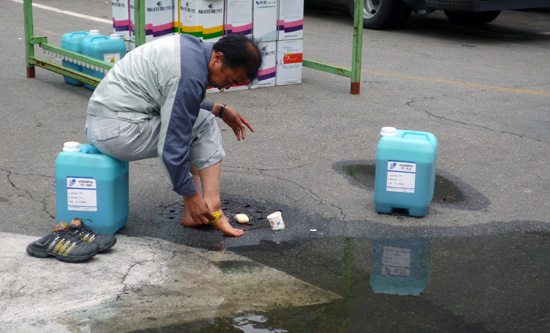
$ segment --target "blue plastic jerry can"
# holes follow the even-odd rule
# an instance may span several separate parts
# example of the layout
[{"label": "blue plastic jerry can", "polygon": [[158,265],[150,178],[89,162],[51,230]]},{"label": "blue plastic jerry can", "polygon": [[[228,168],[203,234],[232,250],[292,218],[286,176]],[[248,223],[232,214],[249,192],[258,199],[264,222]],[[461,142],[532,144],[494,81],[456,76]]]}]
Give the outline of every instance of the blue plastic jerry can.
[{"label": "blue plastic jerry can", "polygon": [[[124,40],[119,37],[119,35],[114,34],[109,37],[101,35],[89,37],[82,40],[81,49],[82,47],[82,54],[88,56],[107,62],[114,63],[124,57],[126,53],[126,44]],[[95,77],[101,79],[106,75],[103,72],[83,66],[82,72]],[[85,84],[86,87],[95,91],[95,86]]]},{"label": "blue plastic jerry can", "polygon": [[126,225],[129,209],[129,162],[123,162],[101,153],[94,146],[73,142],[65,142],[63,151],[58,154],[55,164],[56,186],[56,222],[65,221],[69,223],[75,218],[82,218],[93,231],[104,234],[113,234]]},{"label": "blue plastic jerry can", "polygon": [[[81,44],[82,40],[90,35],[87,31],[77,31],[75,32],[67,33],[62,36],[61,44],[62,48],[74,52],[81,53]],[[62,60],[62,65],[68,68],[82,72],[82,66],[70,61],[66,60]],[[66,82],[76,86],[80,86],[84,84],[83,83],[75,79],[65,76],[64,77]]]},{"label": "blue plastic jerry can", "polygon": [[410,216],[421,217],[425,216],[434,194],[437,151],[438,141],[432,133],[396,129],[392,127],[384,127],[381,132],[382,136],[378,144],[375,177],[375,187],[374,200],[377,213],[390,213],[395,209],[406,209]]}]

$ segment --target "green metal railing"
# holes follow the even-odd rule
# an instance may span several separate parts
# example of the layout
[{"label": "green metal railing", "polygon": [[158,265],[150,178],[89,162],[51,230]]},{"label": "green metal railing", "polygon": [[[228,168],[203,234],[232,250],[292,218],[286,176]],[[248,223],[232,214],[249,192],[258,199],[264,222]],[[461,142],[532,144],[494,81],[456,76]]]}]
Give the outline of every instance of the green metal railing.
[{"label": "green metal railing", "polygon": [[352,63],[351,71],[349,68],[328,64],[306,59],[303,60],[303,66],[343,76],[350,77],[351,83],[350,93],[355,95],[360,93],[361,66],[362,54],[363,19],[364,1],[366,0],[354,0],[355,5],[354,18]]},{"label": "green metal railing", "polygon": [[[112,68],[113,64],[57,47],[47,43],[47,36],[34,36],[32,0],[24,0],[25,41],[26,49],[27,78],[35,78],[35,66],[43,68],[80,81],[93,86],[97,86],[101,80],[97,78],[58,64],[39,58],[35,56],[35,45],[38,45],[47,54],[105,73]],[[355,6],[353,36],[353,44],[352,65],[351,69],[306,59],[303,60],[303,66],[351,78],[350,94],[360,94],[360,88],[361,64],[362,50],[363,18],[364,0],[355,0]],[[145,44],[145,0],[135,0],[136,23],[135,32],[135,47]]]},{"label": "green metal railing", "polygon": [[[83,73],[59,64],[40,58],[35,55],[35,45],[38,45],[46,54],[57,57],[70,62],[105,73],[113,67],[113,64],[64,49],[47,43],[47,37],[34,35],[33,19],[32,0],[23,0],[24,10],[25,36],[27,77],[35,78],[35,66],[43,68],[77,80],[93,86],[97,86],[101,79]],[[137,0],[135,4],[136,16],[136,47],[145,43],[145,12],[141,9],[145,7],[145,0]]]}]

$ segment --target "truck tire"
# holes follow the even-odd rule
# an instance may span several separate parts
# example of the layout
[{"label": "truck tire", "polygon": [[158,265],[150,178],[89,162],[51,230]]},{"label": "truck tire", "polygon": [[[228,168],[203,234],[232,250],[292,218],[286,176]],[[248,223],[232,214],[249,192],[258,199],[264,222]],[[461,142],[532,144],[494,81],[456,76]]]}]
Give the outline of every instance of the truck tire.
[{"label": "truck tire", "polygon": [[[363,27],[366,29],[381,30],[396,27],[402,24],[407,20],[411,13],[411,9],[404,3],[400,0],[365,0],[365,3],[363,11]],[[354,15],[354,0],[348,0],[348,9],[352,18]]]},{"label": "truck tire", "polygon": [[492,21],[498,17],[501,11],[472,12],[450,11],[446,10],[444,13],[452,23],[465,26],[480,25],[486,24]]}]

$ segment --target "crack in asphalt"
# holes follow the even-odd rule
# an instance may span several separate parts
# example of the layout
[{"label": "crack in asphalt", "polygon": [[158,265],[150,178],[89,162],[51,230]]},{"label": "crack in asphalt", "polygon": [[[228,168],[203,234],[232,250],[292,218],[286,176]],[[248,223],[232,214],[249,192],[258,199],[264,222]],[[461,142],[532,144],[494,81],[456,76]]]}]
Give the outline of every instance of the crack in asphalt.
[{"label": "crack in asphalt", "polygon": [[266,172],[280,170],[284,170],[301,168],[307,166],[305,165],[297,166],[297,167],[269,169],[261,168],[240,167],[234,166],[226,166],[229,168],[246,170],[247,172],[242,172],[233,170],[229,170],[226,172],[231,172],[239,174],[245,174],[250,173],[251,170],[253,174],[265,176],[285,182],[289,183],[305,191],[310,193],[313,197],[317,199],[321,205],[327,203],[331,206],[339,210],[341,216],[345,222],[346,216],[342,208],[333,203],[323,198],[311,190],[295,182],[282,177],[263,173]]},{"label": "crack in asphalt", "polygon": [[412,100],[406,103],[405,104],[413,110],[418,110],[427,114],[428,115],[438,119],[446,120],[455,123],[473,127],[489,130],[495,132],[499,132],[503,134],[509,134],[523,139],[524,138],[530,139],[538,142],[549,143],[550,142],[526,135],[516,133],[508,131],[499,130],[489,127],[471,123],[466,122],[442,116],[437,115],[423,108],[413,106],[414,103],[422,101],[430,100],[434,100],[443,96],[434,96],[432,97],[426,97],[416,100]]},{"label": "crack in asphalt", "polygon": [[40,203],[43,207],[43,211],[49,215],[54,221],[56,216],[49,211],[48,212],[46,200],[53,195],[48,195],[43,198],[45,199],[40,200],[35,198],[31,192],[25,189],[21,188],[17,186],[14,180],[12,180],[12,175],[23,176],[30,176],[48,178],[55,178],[51,176],[31,174],[23,174],[4,169],[0,169],[0,171],[7,173],[6,178],[9,183],[13,188],[26,194],[29,199],[35,202]]},{"label": "crack in asphalt", "polygon": [[3,169],[1,170],[7,172],[6,178],[11,185],[12,187],[17,189],[17,188],[14,183],[10,178],[10,177],[12,173],[10,170],[5,170]]},{"label": "crack in asphalt", "polygon": [[143,263],[144,262],[140,261],[129,266],[125,273],[121,279],[121,283],[123,286],[123,288],[121,292],[116,295],[115,301],[117,301],[121,300],[122,296],[121,295],[125,294],[127,295],[130,288],[128,286],[125,282],[125,281],[134,267]]}]

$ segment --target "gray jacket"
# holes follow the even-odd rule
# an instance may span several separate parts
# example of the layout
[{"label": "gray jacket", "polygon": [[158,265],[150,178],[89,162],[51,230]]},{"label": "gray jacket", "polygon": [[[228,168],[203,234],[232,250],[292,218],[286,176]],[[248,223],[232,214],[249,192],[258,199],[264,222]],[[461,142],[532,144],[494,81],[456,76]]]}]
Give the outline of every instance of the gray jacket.
[{"label": "gray jacket", "polygon": [[213,47],[192,36],[182,34],[162,38],[145,44],[130,52],[111,69],[95,90],[89,102],[87,113],[105,117],[120,118],[135,122],[141,122],[158,115],[162,118],[157,149],[169,182],[173,187],[174,191],[184,196],[194,195],[197,191],[189,173],[190,163],[190,144],[192,129],[201,106],[208,110],[212,109],[213,103],[203,102],[208,84],[208,67]]}]

